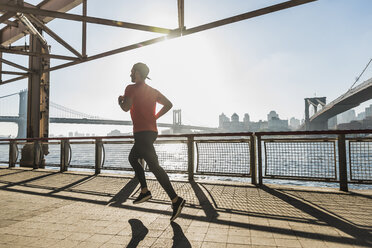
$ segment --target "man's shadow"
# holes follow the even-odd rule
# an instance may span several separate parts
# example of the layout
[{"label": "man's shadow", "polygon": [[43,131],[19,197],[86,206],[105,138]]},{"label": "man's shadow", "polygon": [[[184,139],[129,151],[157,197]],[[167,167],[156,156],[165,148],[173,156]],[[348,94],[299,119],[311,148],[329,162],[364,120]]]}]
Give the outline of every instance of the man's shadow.
[{"label": "man's shadow", "polygon": [[147,235],[149,231],[148,230],[143,224],[140,220],[136,219],[130,219],[128,221],[131,226],[132,232],[132,237],[128,245],[127,244],[127,248],[136,248],[141,241],[144,240],[145,236]]},{"label": "man's shadow", "polygon": [[186,236],[185,236],[181,227],[176,223],[172,221],[171,224],[174,233],[173,240],[173,244],[172,248],[190,248],[192,247]]}]

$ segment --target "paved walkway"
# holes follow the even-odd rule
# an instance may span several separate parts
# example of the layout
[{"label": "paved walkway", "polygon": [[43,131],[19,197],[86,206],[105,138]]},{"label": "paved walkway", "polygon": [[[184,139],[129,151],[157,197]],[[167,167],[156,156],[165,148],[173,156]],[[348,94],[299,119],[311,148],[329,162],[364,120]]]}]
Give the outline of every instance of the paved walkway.
[{"label": "paved walkway", "polygon": [[129,176],[109,175],[96,175],[70,172],[60,173],[45,170],[10,169],[0,166],[0,247],[160,247],[211,247],[215,248],[226,247],[372,247],[372,190],[343,193],[335,189],[326,189],[303,187],[265,186],[258,188],[248,184],[205,182],[192,183],[186,182],[172,182],[177,192],[188,201],[181,216],[174,222],[170,223],[171,207],[165,194],[156,181],[149,179],[149,187],[154,195],[151,201],[138,205],[133,205],[132,201],[138,192],[138,182]]}]

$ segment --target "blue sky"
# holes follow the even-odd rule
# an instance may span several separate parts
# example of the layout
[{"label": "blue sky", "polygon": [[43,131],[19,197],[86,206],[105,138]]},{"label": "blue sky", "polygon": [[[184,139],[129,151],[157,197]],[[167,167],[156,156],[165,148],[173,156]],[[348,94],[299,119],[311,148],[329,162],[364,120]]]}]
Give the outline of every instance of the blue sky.
[{"label": "blue sky", "polygon": [[[304,118],[304,98],[316,96],[324,97],[330,102],[348,90],[372,56],[372,0],[320,0],[315,2],[191,35],[175,39],[56,71],[51,73],[51,101],[82,112],[107,118],[129,120],[129,114],[121,111],[117,104],[117,96],[123,93],[126,85],[130,83],[130,70],[132,65],[139,61],[145,62],[150,68],[150,85],[161,90],[173,103],[175,109],[182,109],[182,120],[184,124],[211,126],[218,127],[218,115],[224,113],[229,116],[236,112],[242,120],[244,113],[248,113],[253,121],[266,120],[268,112],[275,110],[281,119]],[[152,1],[148,0],[127,1],[109,0],[113,7],[103,6],[102,1],[92,0],[88,2],[88,15],[169,28],[177,28],[177,0]],[[270,1],[252,0],[248,1],[228,0],[209,1],[185,0],[185,24],[188,28],[277,3],[283,1]],[[88,56],[94,54],[159,36],[153,33],[88,24]],[[77,22],[56,19],[47,25],[77,49],[81,50],[81,25]],[[114,128],[124,132],[129,131],[129,127],[71,125],[65,126],[54,124],[50,126],[51,133],[67,135],[68,131],[75,131],[104,135]],[[27,87],[27,80],[0,86],[0,95],[16,92]],[[52,48],[52,53],[70,54],[46,34],[45,36]],[[14,124],[0,124],[0,136],[15,132]],[[4,55],[5,58],[27,66],[27,60],[16,56]],[[360,83],[372,77],[371,65],[360,80]],[[172,122],[172,113],[161,118],[161,122]],[[356,109],[357,114],[372,102],[368,101]],[[81,13],[81,7],[77,7],[69,13]],[[57,65],[59,61],[53,59],[52,64]],[[17,43],[24,44],[25,38]]]}]

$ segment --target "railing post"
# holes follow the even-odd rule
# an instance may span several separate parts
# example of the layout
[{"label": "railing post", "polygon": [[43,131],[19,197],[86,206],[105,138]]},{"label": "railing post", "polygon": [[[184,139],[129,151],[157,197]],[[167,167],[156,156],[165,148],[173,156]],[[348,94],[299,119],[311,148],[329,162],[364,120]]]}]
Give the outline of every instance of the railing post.
[{"label": "railing post", "polygon": [[258,170],[258,185],[262,185],[263,184],[262,171],[262,150],[261,139],[261,135],[256,135],[257,139],[257,148]]},{"label": "railing post", "polygon": [[194,181],[194,137],[190,135],[190,136],[187,137],[188,156],[188,180],[190,181]]},{"label": "railing post", "polygon": [[339,166],[339,174],[340,186],[340,190],[343,191],[347,192],[348,191],[347,176],[347,170],[346,155],[346,151],[345,134],[339,134],[338,137],[338,146]]},{"label": "railing post", "polygon": [[40,140],[35,140],[34,143],[34,158],[33,169],[38,169],[40,167],[41,161],[41,154],[42,150],[41,148],[41,144]]},{"label": "railing post", "polygon": [[68,160],[70,155],[70,151],[69,149],[70,145],[69,144],[69,140],[61,140],[61,151],[60,156],[61,154],[60,165],[60,172],[64,172],[68,170]]},{"label": "railing post", "polygon": [[15,141],[10,141],[9,146],[9,168],[14,167],[15,167],[16,162],[17,158],[17,149],[18,151],[17,142]]},{"label": "railing post", "polygon": [[101,170],[102,160],[102,145],[103,147],[102,139],[97,138],[95,144],[95,175],[100,174]]},{"label": "railing post", "polygon": [[255,145],[255,137],[253,133],[250,138],[250,163],[251,179],[251,183],[255,185],[257,185],[256,170],[256,157],[255,150],[256,152]]}]

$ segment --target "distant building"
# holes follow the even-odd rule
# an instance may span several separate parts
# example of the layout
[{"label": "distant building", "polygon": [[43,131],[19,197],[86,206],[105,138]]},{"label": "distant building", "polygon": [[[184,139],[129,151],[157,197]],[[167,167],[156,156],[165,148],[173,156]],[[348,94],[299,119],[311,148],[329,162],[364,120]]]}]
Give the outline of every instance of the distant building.
[{"label": "distant building", "polygon": [[328,120],[328,129],[337,129],[337,116],[335,116],[329,119]]},{"label": "distant building", "polygon": [[74,136],[73,132],[69,132],[68,135],[68,137],[73,137]]},{"label": "distant building", "polygon": [[362,112],[357,115],[357,120],[362,120],[366,118],[366,113],[364,112]]},{"label": "distant building", "polygon": [[348,123],[352,121],[356,120],[356,116],[355,111],[356,110],[353,109],[349,110],[339,115],[338,115],[337,119],[338,123]]},{"label": "distant building", "polygon": [[369,107],[365,108],[365,118],[372,117],[372,103]]},{"label": "distant building", "polygon": [[280,119],[278,114],[274,111],[269,111],[271,112],[267,115],[268,117],[268,130],[271,131],[289,131],[288,124],[288,120],[282,120]]},{"label": "distant building", "polygon": [[271,111],[268,115],[268,121],[251,122],[249,114],[245,114],[242,123],[239,117],[235,112],[231,117],[231,121],[223,112],[219,117],[219,128],[221,132],[245,132],[270,131],[288,131],[289,129],[288,124],[288,120],[280,120],[278,115],[275,111]]},{"label": "distant building", "polygon": [[274,111],[269,111],[271,112],[267,115],[267,119],[268,121],[274,118],[279,119],[279,115]]},{"label": "distant building", "polygon": [[301,125],[300,120],[297,119],[293,117],[290,119],[290,121],[289,125],[292,130],[297,130],[300,126]]},{"label": "distant building", "polygon": [[76,131],[75,130],[74,136],[77,137],[83,137],[86,135],[84,133],[80,133]]},{"label": "distant building", "polygon": [[107,136],[122,136],[131,135],[128,133],[122,133],[118,130],[117,129],[113,130],[109,133],[108,132]]}]

